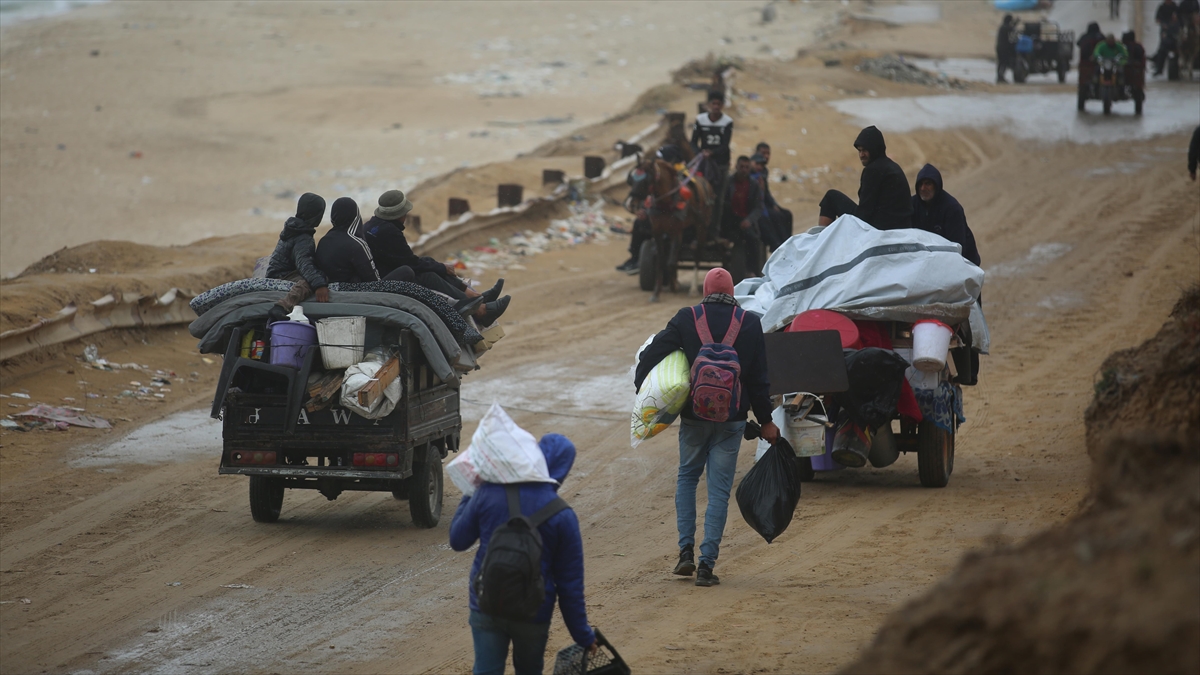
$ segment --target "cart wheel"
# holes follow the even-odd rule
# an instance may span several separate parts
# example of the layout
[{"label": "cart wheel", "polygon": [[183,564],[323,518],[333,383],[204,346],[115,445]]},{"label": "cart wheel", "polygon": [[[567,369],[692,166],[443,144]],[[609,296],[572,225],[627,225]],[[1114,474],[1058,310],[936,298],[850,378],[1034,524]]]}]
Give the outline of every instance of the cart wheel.
[{"label": "cart wheel", "polygon": [[1013,73],[1013,79],[1015,83],[1023,83],[1026,81],[1028,73],[1028,66],[1023,58],[1018,58],[1014,64]]},{"label": "cart wheel", "polygon": [[801,482],[812,482],[815,478],[815,470],[813,469],[812,462],[810,457],[799,457],[798,469],[799,478]]},{"label": "cart wheel", "polygon": [[640,248],[638,261],[639,267],[639,285],[642,291],[653,291],[655,287],[657,269],[656,248],[654,241],[646,240]]},{"label": "cart wheel", "polygon": [[946,432],[930,421],[922,421],[918,428],[918,465],[920,481],[924,487],[946,487],[953,469],[954,453],[954,434]]},{"label": "cart wheel", "polygon": [[264,523],[272,523],[279,520],[285,489],[281,479],[262,476],[250,476],[249,493],[251,513],[254,521]]},{"label": "cart wheel", "polygon": [[1085,90],[1081,87],[1078,92],[1077,97],[1077,111],[1081,112],[1085,112],[1085,104],[1088,99]]},{"label": "cart wheel", "polygon": [[1168,58],[1167,69],[1167,76],[1169,81],[1180,81],[1180,72],[1179,57]]},{"label": "cart wheel", "polygon": [[1059,84],[1065,83],[1068,70],[1068,68],[1059,68],[1057,72],[1058,80]]},{"label": "cart wheel", "polygon": [[1135,115],[1139,116],[1143,114],[1144,94],[1135,90],[1134,96],[1135,102]]},{"label": "cart wheel", "polygon": [[1112,97],[1110,88],[1106,87],[1102,93],[1102,110],[1104,115],[1110,115],[1112,108]]},{"label": "cart wheel", "polygon": [[410,511],[414,524],[421,528],[432,528],[438,524],[442,510],[443,494],[443,476],[441,458],[437,448],[428,444],[423,451],[417,449],[413,464],[414,473],[409,479],[408,491]]}]

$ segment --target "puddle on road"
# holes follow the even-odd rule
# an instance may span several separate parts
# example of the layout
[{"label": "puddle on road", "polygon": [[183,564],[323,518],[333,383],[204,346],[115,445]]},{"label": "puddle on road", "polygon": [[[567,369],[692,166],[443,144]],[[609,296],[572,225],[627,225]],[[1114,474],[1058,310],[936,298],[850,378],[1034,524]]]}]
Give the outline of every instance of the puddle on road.
[{"label": "puddle on road", "polygon": [[1033,269],[1046,264],[1063,256],[1071,250],[1073,246],[1063,243],[1052,243],[1035,244],[1024,257],[1018,260],[1000,263],[985,269],[986,278],[1020,276]]},{"label": "puddle on road", "polygon": [[1084,144],[1100,144],[1144,139],[1191,129],[1200,122],[1200,91],[1191,85],[1171,86],[1154,86],[1149,90],[1143,117],[1134,117],[1132,101],[1115,103],[1112,116],[1106,117],[1099,112],[1099,102],[1090,102],[1087,113],[1077,113],[1075,93],[1045,93],[946,95],[898,98],[859,98],[834,101],[829,104],[839,111],[852,117],[859,126],[876,125],[884,132],[907,132],[919,129],[945,129],[949,127],[996,128],[1017,138],[1050,142],[1064,140]]},{"label": "puddle on road", "polygon": [[67,462],[73,468],[99,468],[125,464],[153,464],[186,461],[207,457],[219,458],[222,448],[221,422],[210,417],[208,410],[193,410],[178,413],[136,429],[123,438],[105,445],[93,446],[85,450],[82,455]]},{"label": "puddle on road", "polygon": [[[617,418],[631,410],[634,393],[628,363],[601,363],[588,359],[585,370],[578,361],[549,363],[510,371],[501,376],[489,379],[468,377],[464,381],[461,394],[463,399],[462,414],[464,423],[478,421],[494,400],[516,415],[519,408],[572,415]],[[599,375],[588,375],[598,371],[606,373]]]},{"label": "puddle on road", "polygon": [[[986,59],[964,58],[930,59],[906,57],[906,61],[922,69],[964,81],[994,83],[996,76],[996,62]],[[1044,74],[1030,74],[1025,84],[1013,84],[1014,88],[1052,84],[1058,84],[1057,76],[1055,72]],[[1077,70],[1072,70],[1067,73],[1066,84],[1075,84],[1078,80]],[[1012,82],[1012,74],[1009,70],[1005,76],[1008,81]]]}]

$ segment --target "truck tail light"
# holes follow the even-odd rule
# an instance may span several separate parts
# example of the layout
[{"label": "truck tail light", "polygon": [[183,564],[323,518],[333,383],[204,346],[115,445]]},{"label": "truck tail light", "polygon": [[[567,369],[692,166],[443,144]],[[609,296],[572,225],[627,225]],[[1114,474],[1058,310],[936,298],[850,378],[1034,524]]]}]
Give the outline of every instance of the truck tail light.
[{"label": "truck tail light", "polygon": [[397,468],[399,465],[399,453],[354,453],[352,457],[352,463],[354,467],[369,468]]},{"label": "truck tail light", "polygon": [[274,465],[276,463],[277,453],[273,451],[236,451],[231,454],[231,458],[234,463],[241,464]]}]

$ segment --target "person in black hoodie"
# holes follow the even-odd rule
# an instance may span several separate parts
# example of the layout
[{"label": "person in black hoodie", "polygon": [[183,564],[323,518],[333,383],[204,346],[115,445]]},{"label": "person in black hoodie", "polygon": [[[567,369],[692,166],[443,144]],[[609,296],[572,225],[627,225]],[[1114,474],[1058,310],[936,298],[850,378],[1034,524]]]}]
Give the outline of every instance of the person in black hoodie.
[{"label": "person in black hoodie", "polygon": [[943,189],[943,180],[939,171],[932,164],[926,164],[918,174],[916,182],[916,194],[912,198],[913,213],[912,220],[912,227],[933,233],[960,245],[962,256],[976,265],[980,265],[980,258],[972,231],[967,224],[964,211],[960,203]]},{"label": "person in black hoodie", "polygon": [[869,126],[861,131],[854,143],[864,168],[861,174],[858,205],[841,191],[828,190],[820,202],[819,225],[828,225],[841,216],[847,214],[853,215],[880,230],[901,229],[911,227],[912,210],[911,193],[903,169],[886,155],[886,147],[883,135],[875,126]]},{"label": "person in black hoodie", "polygon": [[1006,70],[1012,69],[1016,59],[1017,24],[1012,14],[1006,14],[998,31],[995,44],[997,64],[997,83],[1006,83],[1005,74]]},{"label": "person in black hoodie", "polygon": [[357,203],[349,197],[336,199],[331,208],[331,231],[326,234],[317,245],[316,254],[317,265],[330,282],[351,283],[371,282],[381,280],[368,247],[362,236],[362,224]]},{"label": "person in black hoodie", "polygon": [[276,246],[270,258],[266,276],[271,279],[282,279],[294,282],[291,291],[271,309],[269,316],[272,321],[281,320],[298,304],[315,291],[317,302],[328,302],[327,279],[314,262],[315,245],[314,234],[324,215],[325,203],[324,198],[312,193],[304,193],[298,200],[296,215],[287,219]]},{"label": "person in black hoodie", "polygon": [[407,274],[404,268],[412,269],[412,281],[456,300],[459,311],[474,313],[488,325],[507,308],[509,299],[498,297],[505,280],[499,279],[494,287],[482,293],[478,293],[457,276],[451,264],[437,261],[430,257],[416,255],[408,243],[404,234],[405,222],[413,206],[401,190],[388,190],[381,195],[373,217],[364,224],[365,240],[380,274],[386,279],[398,273]]}]

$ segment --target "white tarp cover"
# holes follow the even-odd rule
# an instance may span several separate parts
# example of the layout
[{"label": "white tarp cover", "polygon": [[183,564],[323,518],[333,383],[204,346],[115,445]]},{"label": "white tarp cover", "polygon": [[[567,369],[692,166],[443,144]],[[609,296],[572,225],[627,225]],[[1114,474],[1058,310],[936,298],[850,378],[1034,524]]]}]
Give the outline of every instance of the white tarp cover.
[{"label": "white tarp cover", "polygon": [[838,310],[854,318],[911,321],[924,317],[942,318],[957,323],[970,316],[975,348],[987,354],[988,345],[987,329],[975,300],[982,288],[985,271],[961,256],[961,246],[935,234],[917,229],[880,231],[851,215],[844,215],[825,228],[817,227],[789,239],[767,259],[762,278],[745,279],[735,287],[735,295],[742,307],[759,315],[765,331],[772,332],[787,326],[797,314],[812,309]]}]

